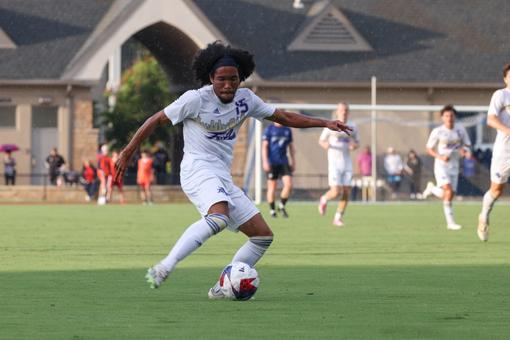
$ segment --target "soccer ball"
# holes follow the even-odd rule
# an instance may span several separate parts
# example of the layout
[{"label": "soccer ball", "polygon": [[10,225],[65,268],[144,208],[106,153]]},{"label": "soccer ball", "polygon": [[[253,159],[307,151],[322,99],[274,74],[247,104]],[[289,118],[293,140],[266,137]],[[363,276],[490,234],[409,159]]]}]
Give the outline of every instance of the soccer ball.
[{"label": "soccer ball", "polygon": [[234,300],[249,300],[255,293],[259,285],[259,277],[257,271],[246,263],[239,262],[235,262],[226,266],[222,272],[219,281],[222,292],[228,298]]}]

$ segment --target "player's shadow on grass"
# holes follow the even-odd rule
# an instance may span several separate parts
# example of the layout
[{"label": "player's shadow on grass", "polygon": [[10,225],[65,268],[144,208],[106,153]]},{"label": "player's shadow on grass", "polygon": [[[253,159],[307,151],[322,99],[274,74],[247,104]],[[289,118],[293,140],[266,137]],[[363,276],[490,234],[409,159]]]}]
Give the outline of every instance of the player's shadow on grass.
[{"label": "player's shadow on grass", "polygon": [[249,327],[251,336],[273,338],[284,334],[289,337],[334,337],[340,335],[367,338],[393,337],[410,338],[422,336],[436,338],[445,337],[453,332],[457,338],[497,338],[510,333],[508,301],[508,283],[510,279],[510,265],[467,266],[292,266],[287,267],[263,265],[258,268],[261,279],[260,287],[253,301],[241,302],[211,301],[207,299],[207,291],[219,274],[218,268],[179,268],[160,289],[150,290],[144,282],[145,269],[18,272],[0,272],[0,325],[3,337],[10,338],[145,338],[148,333],[153,338],[217,338],[234,323],[239,327]]}]

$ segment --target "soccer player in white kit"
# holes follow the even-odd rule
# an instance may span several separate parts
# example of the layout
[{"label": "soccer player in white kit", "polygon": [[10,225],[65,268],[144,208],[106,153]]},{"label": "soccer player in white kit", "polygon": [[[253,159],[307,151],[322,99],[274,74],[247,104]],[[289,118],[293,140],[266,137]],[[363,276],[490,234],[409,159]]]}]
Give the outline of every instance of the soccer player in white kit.
[{"label": "soccer player in white kit", "polygon": [[439,198],[443,198],[443,208],[448,230],[460,230],[461,226],[455,222],[453,215],[452,201],[457,188],[459,171],[459,161],[461,156],[467,156],[470,151],[471,143],[467,132],[463,126],[455,125],[456,111],[454,107],[450,105],[446,105],[440,112],[443,125],[433,129],[426,144],[427,152],[430,156],[435,157],[434,166],[434,173],[437,187],[430,181],[422,195],[426,198],[432,194]]},{"label": "soccer player in white kit", "polygon": [[[342,122],[313,118],[295,113],[285,112],[265,103],[249,89],[237,87],[253,72],[255,66],[252,55],[246,51],[233,48],[218,41],[198,51],[192,64],[197,78],[204,86],[197,90],[188,91],[164,109],[148,118],[135,134],[127,146],[122,151],[116,164],[117,176],[121,179],[130,159],[141,143],[158,125],[183,123],[184,151],[180,175],[182,189],[203,217],[188,227],[175,244],[168,255],[157,264],[148,270],[146,277],[152,289],[159,287],[180,261],[197,249],[209,238],[225,229],[243,232],[249,239],[234,255],[232,262],[241,261],[253,267],[273,241],[273,233],[254,204],[233,182],[231,174],[231,166],[234,143],[240,127],[244,120],[251,117],[261,120],[266,119],[286,126],[303,128],[314,127],[325,127],[339,131],[351,131]],[[224,298],[218,283],[209,290],[209,299]]]},{"label": "soccer player in white kit", "polygon": [[343,218],[348,203],[353,172],[352,161],[350,153],[358,147],[359,143],[357,128],[354,123],[348,121],[349,112],[349,108],[347,103],[342,102],[337,105],[337,109],[332,116],[353,129],[350,134],[340,131],[333,131],[327,128],[323,130],[319,138],[319,145],[327,151],[328,155],[328,183],[330,188],[320,199],[318,209],[321,215],[325,215],[328,201],[334,199],[341,195],[333,221],[333,225],[340,227],[344,226]]},{"label": "soccer player in white kit", "polygon": [[494,92],[488,109],[487,124],[498,131],[493,147],[493,152],[490,172],[491,182],[490,189],[485,193],[482,203],[482,210],[479,216],[479,221],[477,231],[478,237],[483,241],[487,241],[489,236],[489,216],[495,202],[502,194],[505,186],[510,176],[510,64],[506,64],[503,69],[503,75],[506,88],[500,89]]}]

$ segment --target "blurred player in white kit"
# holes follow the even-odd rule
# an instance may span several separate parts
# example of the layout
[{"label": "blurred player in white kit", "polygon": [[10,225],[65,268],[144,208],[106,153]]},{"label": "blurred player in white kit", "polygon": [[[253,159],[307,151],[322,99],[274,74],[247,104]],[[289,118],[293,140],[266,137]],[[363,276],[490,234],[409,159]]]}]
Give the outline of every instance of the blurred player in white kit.
[{"label": "blurred player in white kit", "polygon": [[494,143],[493,150],[490,173],[490,177],[491,183],[490,188],[484,195],[482,203],[482,210],[479,216],[477,232],[479,238],[483,241],[487,241],[489,236],[489,216],[495,202],[502,194],[505,186],[510,176],[510,64],[506,64],[503,69],[503,77],[506,87],[495,91],[491,99],[487,116],[487,125],[497,130],[497,135]]},{"label": "blurred player in white kit", "polygon": [[328,182],[330,189],[324,194],[320,198],[318,209],[320,214],[325,215],[328,201],[336,198],[341,195],[333,221],[333,225],[340,227],[345,225],[343,219],[348,202],[350,193],[353,170],[352,161],[350,153],[358,147],[359,143],[357,128],[352,122],[348,121],[349,113],[349,107],[347,103],[342,102],[337,105],[337,109],[333,114],[333,119],[337,119],[353,129],[349,135],[344,132],[324,129],[319,138],[319,145],[328,152]]},{"label": "blurred player in white kit", "polygon": [[461,226],[455,222],[452,205],[452,201],[457,188],[459,171],[459,165],[460,157],[467,156],[470,152],[471,143],[467,132],[463,126],[454,124],[457,112],[454,107],[450,105],[445,105],[440,112],[443,125],[433,129],[426,145],[427,153],[435,159],[434,164],[434,173],[436,181],[436,186],[430,181],[422,195],[426,198],[432,194],[437,197],[443,199],[443,208],[448,230],[460,230]]}]

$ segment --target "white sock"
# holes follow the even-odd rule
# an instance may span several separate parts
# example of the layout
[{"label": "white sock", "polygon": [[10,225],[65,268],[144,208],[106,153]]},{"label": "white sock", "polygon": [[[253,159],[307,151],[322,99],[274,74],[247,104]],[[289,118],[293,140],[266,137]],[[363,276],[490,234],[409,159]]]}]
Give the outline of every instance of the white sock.
[{"label": "white sock", "polygon": [[442,188],[435,186],[431,189],[431,193],[438,198],[443,198],[444,192],[444,190]]},{"label": "white sock", "polygon": [[320,203],[322,204],[326,204],[328,201],[325,195],[324,195],[320,197]]},{"label": "white sock", "polygon": [[334,220],[338,220],[342,219],[343,215],[343,213],[342,212],[338,212],[338,211],[335,213]]},{"label": "white sock", "polygon": [[452,202],[450,201],[443,201],[443,208],[445,217],[448,225],[455,224],[455,222],[453,217],[453,213]]},{"label": "white sock", "polygon": [[173,247],[168,255],[159,263],[170,273],[178,263],[202,245],[207,239],[223,230],[228,225],[228,217],[220,214],[210,214],[188,227]]},{"label": "white sock", "polygon": [[273,236],[260,236],[256,237],[250,237],[248,241],[241,247],[233,257],[232,262],[243,262],[253,267],[260,259],[271,244],[273,240]]},{"label": "white sock", "polygon": [[486,223],[488,223],[489,219],[489,215],[495,202],[498,199],[493,197],[489,189],[484,195],[483,197],[482,206],[482,210],[480,214],[480,218]]}]

